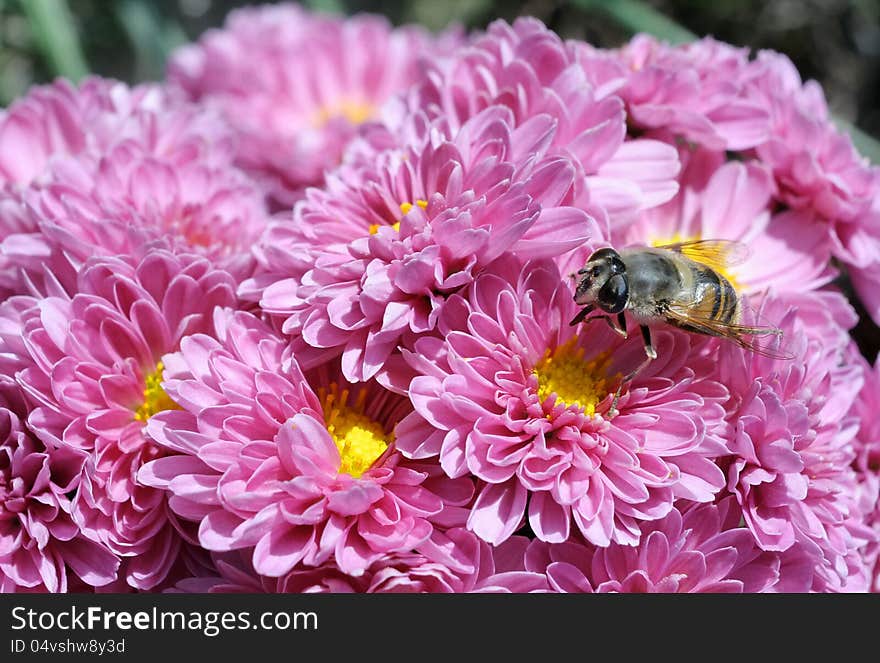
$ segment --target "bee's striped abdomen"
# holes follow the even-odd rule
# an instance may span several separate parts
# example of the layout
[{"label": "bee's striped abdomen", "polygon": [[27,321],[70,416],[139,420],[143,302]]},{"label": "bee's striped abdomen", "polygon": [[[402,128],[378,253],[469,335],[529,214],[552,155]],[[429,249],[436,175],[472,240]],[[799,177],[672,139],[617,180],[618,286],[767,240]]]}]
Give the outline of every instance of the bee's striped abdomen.
[{"label": "bee's striped abdomen", "polygon": [[722,289],[724,293],[724,299],[722,309],[723,318],[721,318],[725,323],[732,324],[739,322],[740,313],[739,308],[739,298],[731,283],[725,278],[719,275]]},{"label": "bee's striped abdomen", "polygon": [[700,287],[700,301],[698,308],[706,313],[709,319],[729,324],[735,324],[739,318],[738,295],[729,281],[716,271],[696,262],[692,267],[693,277]]}]

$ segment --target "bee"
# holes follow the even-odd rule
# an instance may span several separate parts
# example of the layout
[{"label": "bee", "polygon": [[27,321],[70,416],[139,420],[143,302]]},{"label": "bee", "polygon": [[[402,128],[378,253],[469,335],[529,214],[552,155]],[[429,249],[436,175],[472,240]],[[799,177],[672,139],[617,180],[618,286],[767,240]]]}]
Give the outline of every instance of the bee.
[{"label": "bee", "polygon": [[571,321],[571,326],[580,323],[593,311],[598,309],[611,328],[626,338],[627,334],[625,311],[629,311],[640,327],[646,355],[645,360],[624,377],[614,396],[608,418],[618,415],[616,407],[623,388],[658,356],[652,343],[650,328],[658,323],[665,323],[690,332],[729,339],[740,346],[766,356],[778,358],[791,358],[784,351],[760,344],[753,336],[782,336],[782,330],[773,327],[741,325],[742,303],[739,295],[729,280],[719,272],[742,261],[748,256],[748,247],[738,242],[723,240],[700,240],[653,247],[635,247],[617,251],[611,248],[603,248],[594,252],[577,274],[574,302],[584,307]]}]

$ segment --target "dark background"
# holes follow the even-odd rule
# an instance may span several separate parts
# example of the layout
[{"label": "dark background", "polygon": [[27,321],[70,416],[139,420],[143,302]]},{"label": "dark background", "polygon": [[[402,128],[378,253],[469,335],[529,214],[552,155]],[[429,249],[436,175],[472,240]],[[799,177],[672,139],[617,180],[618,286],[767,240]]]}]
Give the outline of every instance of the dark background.
[{"label": "dark background", "polygon": [[[804,79],[816,79],[823,87],[832,113],[843,127],[858,126],[854,140],[861,151],[880,164],[880,144],[860,135],[880,137],[880,0],[772,0],[677,0],[571,0],[567,2],[548,0],[447,0],[311,0],[306,6],[349,14],[367,12],[383,14],[394,24],[417,22],[437,31],[453,21],[469,28],[483,28],[496,17],[511,20],[520,15],[536,16],[565,38],[579,38],[601,47],[617,47],[640,29],[674,42],[688,39],[687,31],[699,37],[708,35],[739,46],[780,51],[790,56]],[[227,0],[0,0],[0,106],[7,105],[34,84],[52,80],[73,58],[61,56],[61,65],[47,52],[46,41],[58,43],[56,34],[34,20],[35,9],[43,8],[51,27],[67,28],[74,41],[78,41],[85,61],[78,68],[131,83],[162,78],[167,54],[184,42],[196,40],[205,29],[221,26],[229,10],[252,3]],[[853,333],[864,353],[872,362],[880,346],[880,330],[870,322],[856,300],[851,296],[863,319]],[[845,278],[838,284],[851,295]]]}]

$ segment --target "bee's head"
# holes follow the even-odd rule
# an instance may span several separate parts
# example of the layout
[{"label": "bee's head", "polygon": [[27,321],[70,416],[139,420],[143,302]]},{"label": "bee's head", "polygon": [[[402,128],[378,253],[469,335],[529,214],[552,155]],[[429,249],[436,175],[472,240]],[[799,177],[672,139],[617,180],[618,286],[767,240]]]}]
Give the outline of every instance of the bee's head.
[{"label": "bee's head", "polygon": [[582,269],[577,272],[578,279],[574,297],[575,302],[580,305],[594,305],[606,313],[613,314],[622,312],[626,306],[628,299],[628,284],[625,265],[620,256],[613,248],[602,248],[592,254]]}]

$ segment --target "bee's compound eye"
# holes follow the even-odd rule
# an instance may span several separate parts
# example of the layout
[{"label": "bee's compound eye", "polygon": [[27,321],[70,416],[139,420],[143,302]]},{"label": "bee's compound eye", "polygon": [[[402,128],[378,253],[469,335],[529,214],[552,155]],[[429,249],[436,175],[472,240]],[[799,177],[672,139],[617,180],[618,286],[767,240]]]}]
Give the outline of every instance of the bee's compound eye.
[{"label": "bee's compound eye", "polygon": [[607,313],[614,314],[622,312],[626,307],[628,300],[628,282],[625,276],[620,273],[611,277],[602,287],[598,293],[597,301],[601,309]]}]

